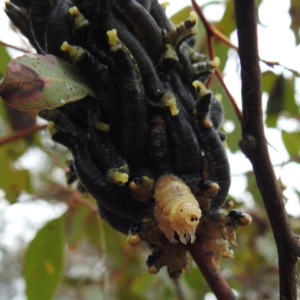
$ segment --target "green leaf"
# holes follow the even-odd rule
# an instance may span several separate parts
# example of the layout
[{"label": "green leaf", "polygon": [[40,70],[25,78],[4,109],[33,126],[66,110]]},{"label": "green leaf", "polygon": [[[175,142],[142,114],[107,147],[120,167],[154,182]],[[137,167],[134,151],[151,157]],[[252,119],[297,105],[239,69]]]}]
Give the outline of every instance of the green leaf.
[{"label": "green leaf", "polygon": [[61,106],[67,103],[77,101],[89,95],[95,98],[98,98],[73,66],[62,60],[52,55],[47,55],[27,54],[17,58],[8,64],[6,74],[0,85],[0,95],[8,105],[21,110],[32,110],[49,109]]},{"label": "green leaf", "polygon": [[290,78],[292,79],[285,79],[284,84],[284,100],[283,109],[284,111],[294,115],[299,113],[299,108],[296,103],[295,100],[295,77]]},{"label": "green leaf", "polygon": [[98,218],[97,214],[94,213],[90,211],[88,215],[86,216],[85,223],[86,234],[88,238],[89,242],[98,247],[102,246],[101,245],[101,240],[97,218]]},{"label": "green leaf", "polygon": [[26,293],[29,300],[34,300],[41,299],[46,300],[51,299],[59,282],[63,267],[63,252],[64,248],[63,227],[63,216],[49,222],[41,229],[37,233],[34,239],[30,243],[27,249],[23,270],[24,277],[26,282]]},{"label": "green leaf", "polygon": [[[283,108],[284,94],[284,78],[281,74],[281,76],[276,76],[276,77],[271,88],[270,89],[269,96],[266,113],[267,115],[266,123],[268,127],[276,127],[277,122],[279,115]],[[273,77],[269,75],[268,77]]]},{"label": "green leaf", "polygon": [[66,233],[66,240],[69,246],[73,246],[76,244],[83,238],[85,230],[85,219],[89,212],[88,208],[82,205],[77,204],[70,209],[66,215],[65,229]]},{"label": "green leaf", "polygon": [[287,132],[283,130],[282,133],[282,138],[285,146],[290,156],[294,156],[299,155],[300,149],[300,131],[294,132]]},{"label": "green leaf", "polygon": [[0,77],[1,79],[4,75],[6,68],[7,64],[9,63],[11,59],[8,53],[7,52],[6,48],[2,46],[0,46],[0,58],[1,56],[0,63]]},{"label": "green leaf", "polygon": [[121,235],[108,224],[105,221],[101,220],[103,227],[104,231],[101,231],[100,234],[104,234],[105,236],[106,252],[110,254],[109,255],[108,259],[111,265],[115,266],[117,268],[121,265],[124,258],[122,252],[122,239]]},{"label": "green leaf", "polygon": [[287,79],[281,75],[276,77],[274,81],[269,93],[269,97],[267,107],[267,117],[266,122],[269,127],[276,127],[278,116],[283,112],[287,112],[293,115],[298,113],[299,109],[295,101],[295,78]]},{"label": "green leaf", "polygon": [[222,95],[221,96],[222,100],[222,104],[224,108],[225,116],[225,121],[229,120],[233,122],[235,127],[233,131],[226,135],[226,143],[230,150],[233,152],[240,150],[239,145],[239,140],[240,142],[242,136],[241,129],[241,124],[231,103],[221,86],[221,85],[216,77],[214,77],[211,84],[210,89],[216,94]]},{"label": "green leaf", "polygon": [[171,16],[170,20],[176,25],[177,25],[186,20],[189,18],[189,14],[192,10],[192,8],[191,6],[187,6],[185,7],[172,16]]},{"label": "green leaf", "polygon": [[270,94],[271,91],[274,85],[276,80],[279,77],[276,74],[270,71],[269,71],[262,73],[262,90]]},{"label": "green leaf", "polygon": [[16,159],[22,154],[23,154],[26,147],[25,143],[22,141],[18,141],[13,143],[8,144],[0,146],[0,163],[1,167],[0,178],[0,188],[4,190],[6,194],[5,197],[10,203],[14,203],[22,191],[27,191],[29,194],[32,190],[29,170],[20,170],[15,168],[13,164]]},{"label": "green leaf", "polygon": [[5,191],[5,198],[11,203],[12,203],[16,202],[18,198],[22,191],[27,191],[29,194],[31,191],[31,183],[30,174],[28,170],[16,170],[8,168],[7,169],[5,173],[0,175],[0,179],[1,183],[0,187]]},{"label": "green leaf", "polygon": [[229,37],[229,36],[236,28],[235,18],[234,5],[234,1],[227,1],[226,9],[220,22],[219,22],[213,25],[226,36]]},{"label": "green leaf", "polygon": [[290,27],[294,33],[296,41],[296,45],[300,43],[300,37],[299,33],[300,25],[300,0],[291,0],[290,4],[291,3],[289,11],[291,18],[291,22]]}]

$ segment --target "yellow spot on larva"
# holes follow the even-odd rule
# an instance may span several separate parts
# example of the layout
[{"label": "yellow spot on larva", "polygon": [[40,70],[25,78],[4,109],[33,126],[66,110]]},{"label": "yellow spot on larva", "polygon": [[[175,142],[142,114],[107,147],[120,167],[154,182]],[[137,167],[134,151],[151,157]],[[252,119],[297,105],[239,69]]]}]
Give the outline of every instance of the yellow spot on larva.
[{"label": "yellow spot on larva", "polygon": [[161,100],[163,105],[164,106],[169,107],[172,116],[178,115],[179,111],[176,104],[176,99],[173,93],[168,92],[164,94]]},{"label": "yellow spot on larva", "polygon": [[252,219],[250,215],[248,214],[244,214],[244,215],[243,217],[239,219],[239,222],[241,226],[248,226],[252,221]]},{"label": "yellow spot on larva", "polygon": [[200,90],[202,85],[201,86],[201,82],[197,80],[196,80],[192,82],[192,84],[196,90]]},{"label": "yellow spot on larva", "polygon": [[212,183],[211,186],[210,192],[214,192],[214,193],[218,191],[219,189],[219,185],[216,183]]},{"label": "yellow spot on larva", "polygon": [[45,267],[47,273],[49,274],[53,274],[54,272],[55,271],[53,266],[51,262],[46,261],[44,264],[44,268]]},{"label": "yellow spot on larva", "polygon": [[85,50],[84,50],[80,47],[70,45],[66,40],[61,46],[60,49],[65,52],[68,52],[70,56],[73,61],[77,61],[85,52]]},{"label": "yellow spot on larva", "polygon": [[53,135],[58,131],[55,126],[55,123],[53,121],[49,121],[51,122],[48,122],[47,127],[48,130],[51,135]]},{"label": "yellow spot on larva", "polygon": [[203,125],[207,128],[213,127],[212,126],[212,124],[209,118],[206,116],[203,120]]},{"label": "yellow spot on larva", "polygon": [[115,182],[123,184],[127,182],[129,177],[129,175],[127,173],[121,172],[120,171],[115,169],[112,169],[107,172],[107,177],[114,181]]},{"label": "yellow spot on larva", "polygon": [[107,31],[109,46],[113,47],[118,45],[119,43],[120,45],[120,42],[117,35],[117,31],[116,29],[112,29],[112,30]]},{"label": "yellow spot on larva", "polygon": [[194,80],[192,84],[198,93],[200,97],[204,96],[208,92],[204,84],[200,81],[196,80],[195,82]]},{"label": "yellow spot on larva", "polygon": [[197,14],[193,11],[191,11],[189,15],[189,21],[192,22],[197,22],[198,16],[197,18]]},{"label": "yellow spot on larva", "polygon": [[77,16],[79,13],[79,11],[77,7],[75,6],[74,6],[69,9],[69,13],[74,16]]},{"label": "yellow spot on larva", "polygon": [[216,94],[215,93],[215,98],[218,102],[222,102],[222,94],[218,94],[220,93]]},{"label": "yellow spot on larva", "polygon": [[154,179],[149,177],[150,176],[142,176],[142,179],[149,185],[153,185],[154,183]]},{"label": "yellow spot on larva", "polygon": [[155,266],[152,266],[148,268],[148,273],[151,274],[155,274],[159,271],[158,270]]},{"label": "yellow spot on larva", "polygon": [[182,269],[182,274],[188,274],[188,269],[186,267]]},{"label": "yellow spot on larva", "polygon": [[95,127],[99,130],[105,132],[109,132],[110,130],[110,125],[99,121],[96,121],[95,123]]},{"label": "yellow spot on larva", "polygon": [[141,241],[141,239],[139,235],[137,234],[129,234],[127,238],[127,242],[130,246],[134,246],[133,247],[138,245]]},{"label": "yellow spot on larva", "polygon": [[137,186],[136,183],[133,181],[132,180],[129,184],[129,188],[133,191],[134,191],[138,188],[138,184]]},{"label": "yellow spot on larva", "polygon": [[66,41],[65,40],[61,46],[61,50],[67,52],[69,52],[71,49],[71,45]]},{"label": "yellow spot on larva", "polygon": [[219,67],[220,63],[220,59],[217,57],[215,57],[210,63],[210,65],[214,68],[215,68]]},{"label": "yellow spot on larva", "polygon": [[129,175],[125,173],[119,172],[117,171],[116,173],[115,171],[114,178],[116,182],[126,183],[128,181]]},{"label": "yellow spot on larva", "polygon": [[69,9],[69,13],[71,14],[74,19],[75,30],[76,29],[77,29],[84,26],[88,26],[89,23],[80,12],[76,6],[74,6]]}]

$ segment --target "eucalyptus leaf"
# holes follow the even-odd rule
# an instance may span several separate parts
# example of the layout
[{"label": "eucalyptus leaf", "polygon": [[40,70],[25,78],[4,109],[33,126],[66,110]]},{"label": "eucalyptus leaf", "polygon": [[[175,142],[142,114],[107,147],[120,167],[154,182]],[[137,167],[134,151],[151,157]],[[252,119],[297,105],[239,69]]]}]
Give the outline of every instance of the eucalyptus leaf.
[{"label": "eucalyptus leaf", "polygon": [[299,155],[300,149],[300,131],[291,132],[287,132],[283,130],[282,133],[282,138],[285,146],[290,156],[295,156]]},{"label": "eucalyptus leaf", "polygon": [[2,77],[4,76],[5,70],[7,65],[11,59],[8,53],[7,52],[6,48],[4,46],[0,46],[0,58],[1,56],[0,63],[0,77]]},{"label": "eucalyptus leaf", "polygon": [[189,18],[189,14],[192,10],[192,8],[191,6],[187,6],[185,7],[173,15],[171,16],[170,20],[171,20],[173,24],[177,25]]},{"label": "eucalyptus leaf", "polygon": [[290,6],[289,13],[291,18],[291,22],[290,27],[292,30],[294,34],[296,41],[297,46],[300,42],[300,37],[299,33],[300,25],[300,0],[291,0],[290,2]]},{"label": "eucalyptus leaf", "polygon": [[78,72],[73,66],[61,59],[51,55],[26,54],[10,62],[7,67],[6,74],[0,85],[0,95],[8,105],[20,110],[29,110],[52,109],[63,105],[67,103],[77,101],[89,95],[97,99],[95,94]]},{"label": "eucalyptus leaf", "polygon": [[28,246],[24,264],[23,272],[26,283],[27,300],[33,300],[40,299],[47,300],[53,299],[53,295],[58,285],[63,268],[63,252],[64,248],[63,229],[63,216],[49,222],[41,229],[37,233],[35,237]]}]

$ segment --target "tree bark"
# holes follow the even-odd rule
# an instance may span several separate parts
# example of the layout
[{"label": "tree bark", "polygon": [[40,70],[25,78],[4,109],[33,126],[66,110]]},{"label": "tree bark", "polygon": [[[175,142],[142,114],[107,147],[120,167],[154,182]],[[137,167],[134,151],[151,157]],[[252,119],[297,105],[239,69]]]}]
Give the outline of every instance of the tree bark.
[{"label": "tree bark", "polygon": [[293,235],[285,209],[283,198],[269,156],[264,130],[263,113],[261,99],[261,76],[259,64],[259,60],[257,40],[257,10],[255,0],[235,0],[235,9],[239,46],[239,53],[241,65],[242,93],[243,110],[242,129],[242,139],[239,144],[242,150],[252,163],[257,185],[261,193],[273,232],[277,247],[279,264],[280,290],[280,299],[290,300],[297,299],[297,288],[296,284],[297,272],[297,257],[296,252],[299,253],[298,239]]}]

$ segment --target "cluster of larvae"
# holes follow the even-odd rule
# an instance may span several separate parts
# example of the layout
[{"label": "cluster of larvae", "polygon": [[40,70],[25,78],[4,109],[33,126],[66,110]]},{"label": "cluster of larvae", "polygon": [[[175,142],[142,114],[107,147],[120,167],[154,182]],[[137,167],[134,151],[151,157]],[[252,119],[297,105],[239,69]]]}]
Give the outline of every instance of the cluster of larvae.
[{"label": "cluster of larvae", "polygon": [[217,58],[211,61],[192,48],[196,31],[197,17],[193,10],[187,20],[175,27],[165,15],[165,8],[155,0],[12,0],[5,4],[5,11],[15,26],[29,41],[39,54],[52,54],[74,65],[96,94],[98,99],[89,96],[79,101],[67,104],[52,110],[40,110],[39,115],[48,121],[53,140],[67,147],[73,157],[67,177],[68,184],[76,184],[79,191],[90,194],[97,202],[101,217],[117,230],[128,235],[129,245],[136,245],[142,241],[147,243],[152,252],[147,261],[149,273],[157,273],[162,266],[166,266],[171,279],[178,279],[182,271],[187,269],[186,244],[201,239],[209,251],[213,251],[217,261],[222,256],[232,257],[232,251],[227,240],[235,247],[235,231],[237,227],[247,225],[250,221],[250,216],[232,210],[227,216],[220,211],[231,206],[227,196],[230,185],[230,171],[227,156],[223,144],[226,135],[218,131],[224,118],[221,104],[205,86],[205,82],[213,73],[218,64]]}]

